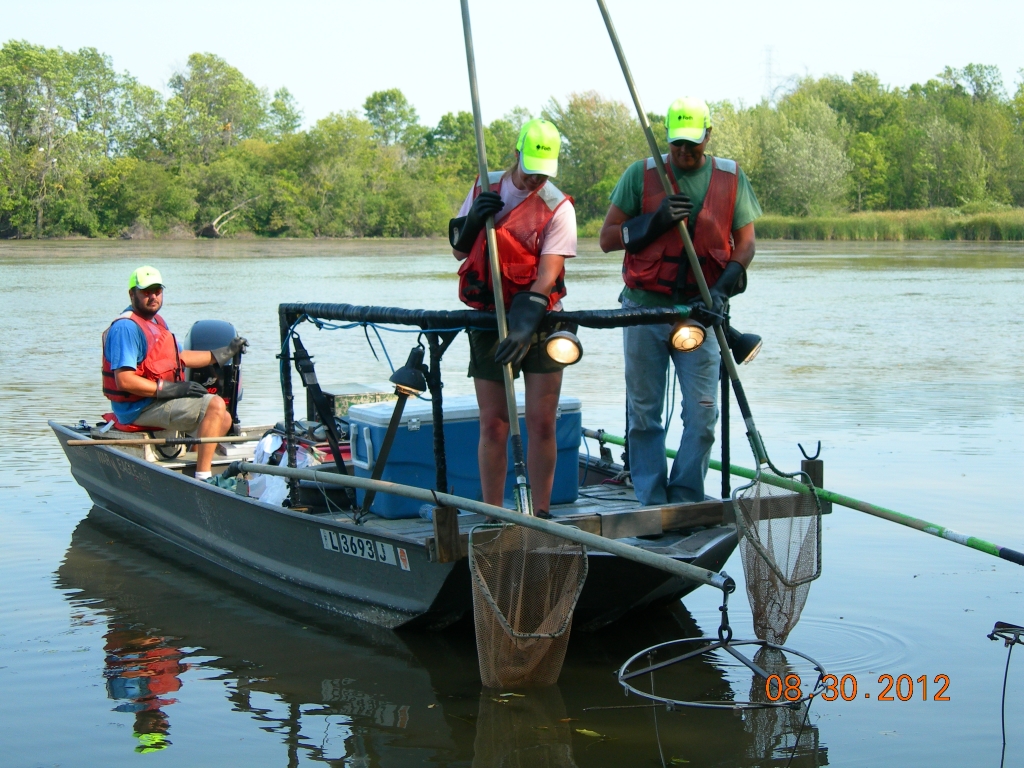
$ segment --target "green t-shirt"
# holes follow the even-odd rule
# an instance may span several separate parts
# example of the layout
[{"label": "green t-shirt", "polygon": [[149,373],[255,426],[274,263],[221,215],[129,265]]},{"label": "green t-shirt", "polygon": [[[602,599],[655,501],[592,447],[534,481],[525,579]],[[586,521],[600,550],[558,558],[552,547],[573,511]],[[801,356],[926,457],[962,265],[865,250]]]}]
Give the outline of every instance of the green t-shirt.
[{"label": "green t-shirt", "polygon": [[[640,215],[642,208],[644,177],[646,170],[646,159],[633,163],[627,168],[611,193],[611,203],[631,217]],[[690,198],[694,207],[691,215],[694,219],[699,214],[711,180],[712,164],[709,159],[697,170],[690,172],[681,171],[669,162],[680,190]],[[733,218],[733,231],[742,228],[762,215],[762,210],[744,172],[740,168]],[[679,303],[678,297],[644,290],[625,287],[621,296],[643,306],[670,307]]]}]

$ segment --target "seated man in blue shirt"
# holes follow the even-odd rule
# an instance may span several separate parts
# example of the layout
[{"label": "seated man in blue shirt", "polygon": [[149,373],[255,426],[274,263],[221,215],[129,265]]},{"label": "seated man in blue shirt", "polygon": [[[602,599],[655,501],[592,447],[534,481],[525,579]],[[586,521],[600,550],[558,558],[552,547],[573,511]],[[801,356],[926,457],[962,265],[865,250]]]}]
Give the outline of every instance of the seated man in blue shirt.
[{"label": "seated man in blue shirt", "polygon": [[[226,364],[248,345],[244,338],[236,336],[228,346],[211,351],[183,350],[159,313],[162,306],[164,285],[159,271],[151,267],[140,267],[129,278],[129,295],[132,305],[103,333],[103,393],[112,403],[113,412],[120,423],[181,431],[203,437],[220,437],[226,435],[233,422],[221,397],[210,393],[198,383],[184,381],[184,369]],[[207,479],[211,476],[212,460],[216,443],[197,445],[196,479]]]}]

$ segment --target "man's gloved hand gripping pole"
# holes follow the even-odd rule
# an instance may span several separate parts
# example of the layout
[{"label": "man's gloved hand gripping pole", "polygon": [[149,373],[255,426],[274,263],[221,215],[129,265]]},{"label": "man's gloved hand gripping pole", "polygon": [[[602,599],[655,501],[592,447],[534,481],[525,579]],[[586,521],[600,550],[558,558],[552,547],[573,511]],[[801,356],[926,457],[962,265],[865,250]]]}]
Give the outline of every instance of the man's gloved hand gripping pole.
[{"label": "man's gloved hand gripping pole", "polygon": [[481,193],[474,201],[467,215],[463,217],[451,219],[449,225],[449,239],[454,250],[464,253],[469,253],[473,246],[479,234],[484,228],[488,217],[494,215],[505,206],[497,192],[487,191]]},{"label": "man's gloved hand gripping pole", "polygon": [[519,366],[530,349],[532,338],[547,314],[548,297],[534,291],[523,291],[513,297],[508,315],[508,335],[498,346],[495,355],[495,361],[502,365],[509,364]]},{"label": "man's gloved hand gripping pole", "polygon": [[622,224],[621,230],[624,247],[629,253],[638,253],[692,214],[693,204],[686,194],[678,193],[665,197],[656,211],[631,218]]},{"label": "man's gloved hand gripping pole", "polygon": [[714,285],[709,288],[712,306],[708,308],[703,300],[699,298],[690,305],[697,313],[710,321],[704,325],[720,325],[724,318],[726,301],[733,296],[743,292],[746,287],[746,271],[743,265],[737,261],[730,261]]}]

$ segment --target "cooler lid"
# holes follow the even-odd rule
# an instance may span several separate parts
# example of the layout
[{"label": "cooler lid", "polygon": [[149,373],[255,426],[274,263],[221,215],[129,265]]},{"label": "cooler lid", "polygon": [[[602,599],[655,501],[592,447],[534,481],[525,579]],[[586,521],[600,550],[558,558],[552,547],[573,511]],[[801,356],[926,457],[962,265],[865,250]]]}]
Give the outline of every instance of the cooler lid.
[{"label": "cooler lid", "polygon": [[[347,417],[349,421],[371,426],[388,427],[393,413],[395,401],[355,405],[349,408]],[[479,419],[479,409],[475,395],[447,396],[443,400],[444,420],[446,424],[463,421],[474,421]],[[406,403],[402,416],[401,425],[407,425],[412,420],[417,420],[422,424],[429,424],[433,421],[431,402],[410,398]],[[581,411],[581,402],[579,398],[563,395],[559,398],[559,409],[561,413],[577,412]],[[525,396],[523,392],[517,392],[518,413],[522,418],[525,414]]]}]

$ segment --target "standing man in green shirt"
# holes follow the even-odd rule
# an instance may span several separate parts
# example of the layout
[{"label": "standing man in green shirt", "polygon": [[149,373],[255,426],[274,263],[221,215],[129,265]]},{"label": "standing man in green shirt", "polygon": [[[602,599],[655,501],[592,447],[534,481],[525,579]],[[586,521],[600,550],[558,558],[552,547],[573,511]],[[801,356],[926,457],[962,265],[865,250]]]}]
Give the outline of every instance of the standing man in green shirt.
[{"label": "standing man in green shirt", "polygon": [[[763,213],[748,180],[735,161],[704,154],[712,132],[710,111],[704,100],[683,97],[670,105],[666,121],[670,154],[664,157],[672,171],[674,194],[666,196],[653,157],[633,163],[622,175],[611,195],[611,204],[599,237],[603,252],[625,249],[623,276],[626,286],[620,297],[623,308],[698,305],[711,316],[722,316],[729,298],[746,288],[746,271],[755,253],[754,220]],[[718,415],[717,396],[721,356],[715,334],[708,333],[702,346],[686,353],[670,345],[671,325],[629,326],[623,329],[630,469],[637,498],[644,505],[701,501]],[[667,469],[662,415],[670,357],[680,384],[683,432],[671,473]],[[677,224],[686,221],[714,306],[705,308],[690,270]]]}]

